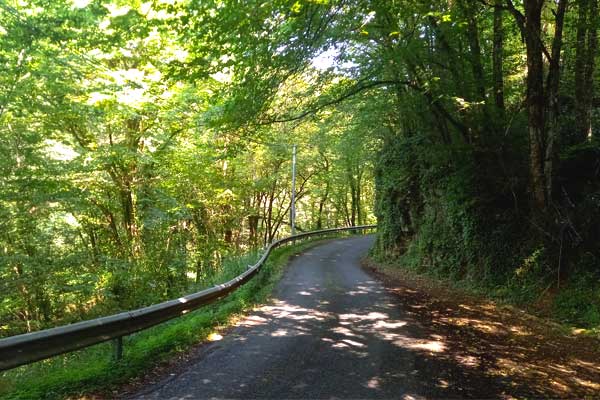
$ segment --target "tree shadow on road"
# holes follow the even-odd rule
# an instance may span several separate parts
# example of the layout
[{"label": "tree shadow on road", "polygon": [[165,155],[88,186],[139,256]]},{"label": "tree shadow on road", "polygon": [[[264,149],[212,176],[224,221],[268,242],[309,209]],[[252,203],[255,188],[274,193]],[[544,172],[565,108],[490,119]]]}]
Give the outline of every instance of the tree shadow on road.
[{"label": "tree shadow on road", "polygon": [[[411,289],[395,289],[392,295],[371,279],[363,282],[351,291],[333,294],[334,298],[324,298],[325,289],[321,287],[298,287],[297,296],[285,301],[275,300],[271,305],[263,307],[243,322],[234,340],[244,342],[248,350],[258,358],[263,357],[267,366],[262,377],[257,375],[260,385],[253,389],[257,396],[270,397],[273,393],[292,398],[306,397],[308,387],[318,386],[325,382],[341,382],[333,387],[326,385],[310,392],[311,397],[341,397],[464,398],[561,397],[565,398],[597,396],[600,392],[600,365],[596,359],[580,354],[569,355],[564,342],[554,342],[531,332],[528,327],[517,323],[504,324],[492,308],[477,308],[463,304],[455,305],[433,300]],[[284,355],[279,359],[264,354],[264,340],[281,349],[291,346],[308,349],[307,354],[315,358],[287,360]],[[301,367],[293,367],[295,379],[274,384],[260,381],[277,375],[281,362],[296,363]],[[381,304],[382,295],[390,300]],[[330,308],[334,303],[342,312]]]}]

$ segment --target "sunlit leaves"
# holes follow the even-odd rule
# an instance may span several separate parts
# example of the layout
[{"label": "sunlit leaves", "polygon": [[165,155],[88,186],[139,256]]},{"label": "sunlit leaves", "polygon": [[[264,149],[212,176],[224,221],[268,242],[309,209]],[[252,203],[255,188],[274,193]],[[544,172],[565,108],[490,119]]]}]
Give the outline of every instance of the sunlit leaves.
[{"label": "sunlit leaves", "polygon": [[[345,29],[337,18],[347,11],[339,2],[319,1],[232,2],[210,1],[33,1],[11,3],[11,12],[0,13],[0,62],[4,72],[0,78],[0,170],[3,176],[0,194],[2,224],[0,277],[11,288],[0,306],[3,334],[16,333],[160,301],[192,288],[189,276],[210,277],[225,254],[261,245],[290,230],[287,225],[290,203],[291,145],[298,145],[297,191],[298,225],[304,229],[363,222],[371,217],[366,198],[372,194],[370,153],[374,141],[361,139],[378,118],[352,118],[352,112],[334,100],[357,84],[356,75],[341,71],[348,43],[338,45],[331,40],[333,33]],[[331,54],[324,69],[314,68],[316,55]],[[365,194],[356,198],[356,184],[360,181]],[[292,117],[294,121],[272,124],[273,120]]]}]

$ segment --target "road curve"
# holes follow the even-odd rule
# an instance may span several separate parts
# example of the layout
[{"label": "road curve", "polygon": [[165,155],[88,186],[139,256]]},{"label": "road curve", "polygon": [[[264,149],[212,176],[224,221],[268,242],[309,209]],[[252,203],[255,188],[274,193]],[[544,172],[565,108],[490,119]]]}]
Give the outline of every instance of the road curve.
[{"label": "road curve", "polygon": [[435,354],[444,350],[443,339],[424,332],[392,294],[388,293],[384,287],[361,269],[360,261],[373,243],[374,236],[360,236],[327,242],[294,257],[274,292],[274,301],[251,314],[221,340],[208,345],[183,371],[136,394],[135,399],[264,398],[399,398],[407,399],[462,397],[502,397],[502,390],[489,378],[467,376],[459,365],[436,362]]}]

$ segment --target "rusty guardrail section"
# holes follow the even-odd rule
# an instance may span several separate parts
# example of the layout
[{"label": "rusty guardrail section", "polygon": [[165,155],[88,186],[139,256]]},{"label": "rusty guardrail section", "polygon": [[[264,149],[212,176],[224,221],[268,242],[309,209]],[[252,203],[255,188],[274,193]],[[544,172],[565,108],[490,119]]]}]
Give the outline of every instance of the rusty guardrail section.
[{"label": "rusty guardrail section", "polygon": [[182,315],[225,296],[251,279],[260,269],[264,264],[272,250],[286,243],[309,237],[331,233],[374,229],[377,225],[365,225],[355,227],[337,228],[308,232],[286,237],[273,242],[267,247],[259,260],[242,274],[227,282],[207,289],[172,300],[142,308],[113,315],[30,333],[10,337],[0,340],[0,371],[9,369],[47,358],[76,350],[113,339],[117,339],[117,358],[121,357],[121,337],[137,332]]}]

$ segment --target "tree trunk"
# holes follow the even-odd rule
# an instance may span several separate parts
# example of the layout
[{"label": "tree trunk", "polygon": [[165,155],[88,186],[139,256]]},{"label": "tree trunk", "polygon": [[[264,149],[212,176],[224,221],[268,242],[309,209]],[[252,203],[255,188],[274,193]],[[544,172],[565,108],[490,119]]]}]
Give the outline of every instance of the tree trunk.
[{"label": "tree trunk", "polygon": [[249,240],[252,245],[252,246],[256,246],[257,242],[258,230],[259,215],[249,215],[248,218],[249,236]]},{"label": "tree trunk", "polygon": [[357,175],[356,192],[356,197],[357,217],[358,225],[362,225],[364,223],[363,218],[362,206],[361,201],[362,194],[361,192],[363,172],[360,167],[359,165],[358,167]]},{"label": "tree trunk", "polygon": [[275,195],[275,183],[273,183],[269,196],[268,201],[267,211],[265,215],[266,219],[266,225],[265,238],[264,243],[265,245],[269,243],[273,240],[275,233],[273,229],[273,207]]},{"label": "tree trunk", "polygon": [[502,60],[503,56],[503,43],[504,39],[503,20],[503,11],[501,7],[502,0],[495,0],[493,31],[493,52],[492,56],[493,62],[493,85],[495,105],[499,115],[500,120],[503,122],[505,106],[504,97],[503,68],[503,64]]},{"label": "tree trunk", "polygon": [[350,186],[350,194],[351,200],[350,198],[351,203],[350,212],[350,226],[355,226],[356,224],[356,189],[354,177],[353,178],[351,167],[350,169],[349,167],[347,172]]},{"label": "tree trunk", "polygon": [[[552,46],[552,55],[548,55],[543,43],[541,29],[543,0],[524,0],[525,15],[521,14],[515,7],[512,0],[506,0],[506,4],[513,15],[522,35],[526,45],[527,65],[527,99],[530,154],[530,173],[531,181],[530,188],[533,207],[539,212],[545,210],[551,198],[552,190],[554,147],[554,138],[556,134],[556,119],[546,126],[547,116],[546,109],[550,115],[550,121],[558,115],[558,93],[560,66],[560,51],[562,44],[562,33],[564,16],[568,0],[559,0],[555,14],[555,34]],[[550,60],[548,79],[548,92],[544,88],[544,69],[543,56],[545,52]],[[549,101],[544,100],[547,93],[550,97]]]},{"label": "tree trunk", "polygon": [[585,79],[587,83],[586,87],[588,88],[587,99],[586,127],[588,140],[593,137],[592,116],[592,109],[594,94],[594,84],[595,60],[598,47],[598,26],[599,22],[598,13],[598,0],[589,0],[590,2],[588,42],[588,59]]},{"label": "tree trunk", "polygon": [[318,215],[317,224],[317,229],[322,229],[323,224],[322,223],[323,210],[329,195],[329,182],[327,182],[325,191],[324,195],[320,198],[319,205]]},{"label": "tree trunk", "polygon": [[547,209],[544,173],[544,163],[545,153],[544,148],[546,131],[545,120],[544,77],[543,44],[541,40],[542,26],[542,12],[543,0],[524,0],[525,15],[521,14],[515,7],[511,0],[506,1],[521,31],[527,51],[527,102],[529,137],[529,169],[532,206],[539,211]]},{"label": "tree trunk", "polygon": [[545,104],[543,78],[544,73],[543,54],[543,45],[541,41],[541,13],[543,1],[539,0],[525,0],[525,36],[527,60],[527,99],[530,154],[530,168],[531,190],[533,205],[539,210],[544,210],[547,204],[544,174],[544,161],[545,153],[544,149],[545,135]]},{"label": "tree trunk", "polygon": [[559,100],[560,66],[563,27],[567,4],[568,0],[560,0],[555,15],[555,31],[552,46],[552,50],[550,64],[548,70],[547,88],[548,110],[548,126],[546,135],[544,168],[544,172],[546,196],[547,201],[551,201],[553,189],[554,161],[556,157],[555,145],[558,134]]},{"label": "tree trunk", "polygon": [[576,40],[575,83],[575,106],[576,116],[575,121],[576,142],[581,142],[592,136],[592,123],[591,116],[593,97],[593,75],[595,68],[595,59],[597,47],[597,22],[598,0],[579,0],[579,5]]}]

